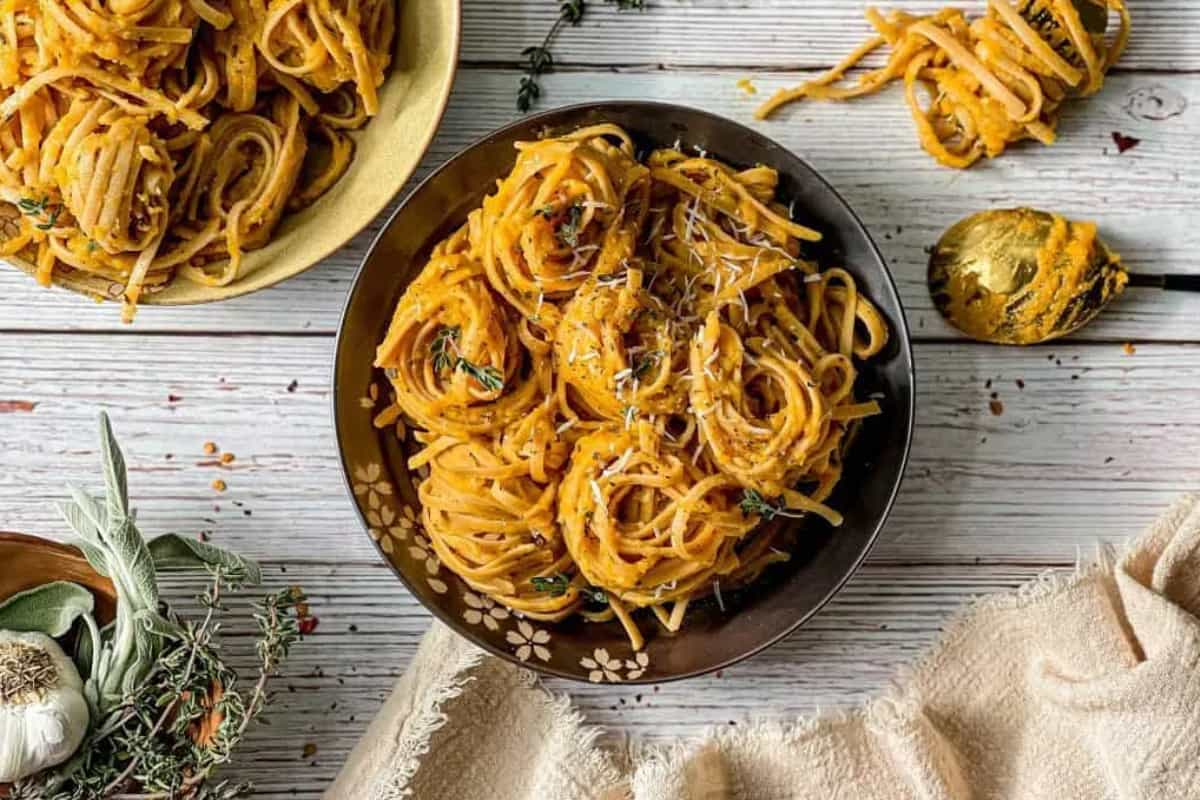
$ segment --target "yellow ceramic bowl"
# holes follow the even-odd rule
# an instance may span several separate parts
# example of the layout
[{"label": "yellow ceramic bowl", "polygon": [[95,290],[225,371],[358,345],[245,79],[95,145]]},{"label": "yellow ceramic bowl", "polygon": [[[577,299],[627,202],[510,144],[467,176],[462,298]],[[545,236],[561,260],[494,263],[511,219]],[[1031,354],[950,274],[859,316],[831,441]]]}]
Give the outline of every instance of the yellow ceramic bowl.
[{"label": "yellow ceramic bowl", "polygon": [[[356,155],[347,173],[317,202],[297,214],[285,215],[268,246],[245,254],[239,279],[225,287],[208,287],[177,278],[160,291],[144,294],[141,303],[164,305],[196,304],[235,297],[272,285],[307,270],[346,243],[377,216],[411,176],[433,138],[449,97],[457,64],[461,24],[461,0],[398,0],[396,55],[380,92],[380,113],[355,135]],[[55,278],[61,286],[95,296],[118,299],[124,287],[102,278],[77,273]],[[34,264],[11,257],[6,260],[29,274],[34,272]]]}]

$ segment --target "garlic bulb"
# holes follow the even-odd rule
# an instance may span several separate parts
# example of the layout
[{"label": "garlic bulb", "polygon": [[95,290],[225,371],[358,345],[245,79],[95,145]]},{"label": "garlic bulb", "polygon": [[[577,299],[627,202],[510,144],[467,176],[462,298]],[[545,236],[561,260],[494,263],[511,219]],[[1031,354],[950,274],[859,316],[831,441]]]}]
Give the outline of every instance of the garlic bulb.
[{"label": "garlic bulb", "polygon": [[40,633],[17,633],[0,630],[0,783],[12,782],[66,761],[79,746],[87,731],[89,719],[88,707],[82,693],[83,683],[75,666],[54,640]]}]

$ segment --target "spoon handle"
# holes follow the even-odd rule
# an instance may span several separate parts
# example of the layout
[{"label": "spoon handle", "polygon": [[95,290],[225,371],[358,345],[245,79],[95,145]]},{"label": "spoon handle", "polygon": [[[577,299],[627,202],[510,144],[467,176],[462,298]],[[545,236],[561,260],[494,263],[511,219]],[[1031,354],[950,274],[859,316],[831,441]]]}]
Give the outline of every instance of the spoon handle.
[{"label": "spoon handle", "polygon": [[1129,286],[1155,287],[1167,290],[1180,291],[1200,292],[1200,274],[1161,274],[1155,275],[1130,273],[1129,278]]}]

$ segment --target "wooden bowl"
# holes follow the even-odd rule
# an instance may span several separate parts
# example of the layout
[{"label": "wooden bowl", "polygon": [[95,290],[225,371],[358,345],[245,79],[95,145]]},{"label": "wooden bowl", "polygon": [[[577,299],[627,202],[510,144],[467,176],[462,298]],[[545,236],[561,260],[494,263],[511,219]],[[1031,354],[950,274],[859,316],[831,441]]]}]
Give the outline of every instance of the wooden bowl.
[{"label": "wooden bowl", "polygon": [[93,593],[96,603],[95,618],[102,627],[114,618],[117,599],[115,589],[110,580],[98,574],[88,563],[79,550],[73,547],[38,537],[18,533],[0,532],[0,564],[4,565],[0,573],[0,603],[16,594],[48,582],[60,580],[73,582],[82,585]]},{"label": "wooden bowl", "polygon": [[[657,682],[705,673],[738,661],[783,638],[815,614],[857,569],[882,529],[900,485],[912,437],[914,413],[912,353],[898,293],[884,261],[861,222],[831,186],[800,158],[752,129],[706,112],[663,103],[607,102],[566,107],[521,120],[466,148],[423,182],[388,221],[367,254],[347,300],[335,352],[334,379],[335,422],[344,473],[363,523],[383,556],[414,596],[450,627],[493,654],[549,674],[588,681]],[[892,334],[885,352],[860,366],[858,387],[863,396],[879,391],[883,413],[864,422],[846,454],[844,475],[829,504],[843,512],[846,522],[836,531],[816,518],[788,522],[784,534],[794,536],[790,562],[772,568],[745,590],[724,594],[725,612],[709,599],[693,605],[679,634],[667,635],[656,624],[646,623],[647,647],[635,655],[619,623],[589,624],[576,617],[554,625],[523,620],[479,596],[432,556],[420,524],[420,505],[406,463],[413,442],[398,440],[393,427],[377,431],[371,420],[390,399],[390,384],[371,364],[400,295],[426,262],[431,247],[458,226],[515,163],[514,142],[559,134],[602,122],[616,123],[629,132],[640,152],[680,140],[739,167],[766,164],[780,172],[779,199],[784,204],[795,201],[795,219],[824,233],[822,244],[805,252],[825,267],[844,264],[887,320]]]},{"label": "wooden bowl", "polygon": [[[409,179],[435,135],[450,94],[457,64],[461,27],[461,0],[398,0],[396,55],[379,94],[380,113],[355,134],[355,157],[346,174],[317,202],[298,213],[285,215],[267,247],[245,253],[239,278],[226,287],[209,287],[178,278],[159,290],[143,293],[141,304],[184,305],[223,300],[265,288],[303,272],[334,252],[374,220]],[[55,277],[56,284],[95,297],[119,301],[125,286],[102,277],[76,272]],[[3,259],[32,275],[36,265],[12,256]]]}]

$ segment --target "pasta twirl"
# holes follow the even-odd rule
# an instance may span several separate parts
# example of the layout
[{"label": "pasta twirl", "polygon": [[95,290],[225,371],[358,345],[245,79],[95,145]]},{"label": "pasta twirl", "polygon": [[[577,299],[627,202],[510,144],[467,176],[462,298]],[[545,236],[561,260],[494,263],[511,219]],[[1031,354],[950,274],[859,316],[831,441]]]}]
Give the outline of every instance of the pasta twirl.
[{"label": "pasta twirl", "polygon": [[37,279],[48,285],[57,274],[74,270],[101,276],[124,286],[125,318],[130,319],[141,295],[179,276],[208,285],[226,285],[239,278],[242,252],[266,245],[285,211],[311,204],[345,172],[354,150],[346,131],[362,126],[378,109],[376,93],[391,59],[395,5],[389,0],[232,0],[227,4],[196,0],[13,0],[0,7],[0,216],[6,220],[0,255],[19,256],[37,265]]},{"label": "pasta twirl", "polygon": [[628,134],[613,125],[598,125],[558,138],[519,144],[516,166],[462,228],[437,246],[398,304],[374,363],[388,374],[396,398],[380,425],[403,413],[418,429],[409,467],[427,475],[418,488],[425,528],[441,561],[472,587],[514,610],[547,621],[579,614],[592,621],[619,620],[636,649],[646,642],[639,616],[648,612],[668,631],[677,631],[693,601],[754,580],[767,565],[789,557],[776,544],[777,526],[761,524],[777,516],[813,514],[839,525],[841,516],[826,504],[841,475],[842,456],[855,421],[880,412],[877,402],[855,398],[856,362],[878,355],[888,341],[888,326],[843,268],[822,270],[802,257],[801,245],[821,235],[792,221],[776,197],[777,173],[763,166],[740,170],[711,158],[665,148],[638,160]]},{"label": "pasta twirl", "polygon": [[[866,17],[877,32],[826,74],[797,87],[778,91],[755,112],[763,119],[785,105],[803,98],[845,100],[876,93],[894,81],[903,80],[911,112],[923,148],[946,167],[967,168],[983,157],[997,157],[1012,143],[1030,138],[1047,145],[1054,141],[1059,111],[1066,100],[1098,93],[1105,75],[1124,51],[1130,30],[1130,16],[1123,0],[1086,0],[1095,4],[1097,13],[1117,12],[1121,20],[1117,34],[1110,40],[1088,31],[1073,0],[989,0],[987,14],[971,21],[959,9],[947,8],[923,18],[897,10],[885,15],[870,7]],[[891,48],[885,66],[865,72],[856,83],[844,84],[846,74],[876,50]]]}]

